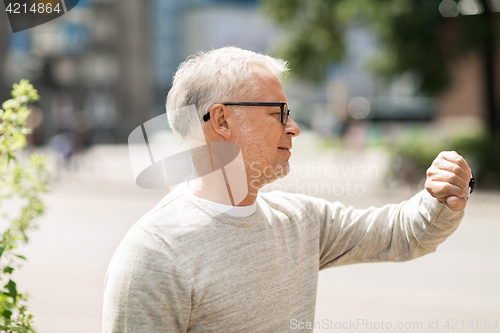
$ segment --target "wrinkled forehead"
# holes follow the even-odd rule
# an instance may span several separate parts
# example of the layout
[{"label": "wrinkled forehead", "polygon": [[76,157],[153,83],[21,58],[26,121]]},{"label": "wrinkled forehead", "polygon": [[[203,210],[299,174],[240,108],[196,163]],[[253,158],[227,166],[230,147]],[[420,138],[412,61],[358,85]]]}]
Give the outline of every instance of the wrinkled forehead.
[{"label": "wrinkled forehead", "polygon": [[242,90],[242,94],[241,98],[246,99],[245,101],[281,101],[286,102],[286,98],[281,84],[277,77],[268,69],[264,67],[255,65],[249,68],[250,73],[249,78]]}]

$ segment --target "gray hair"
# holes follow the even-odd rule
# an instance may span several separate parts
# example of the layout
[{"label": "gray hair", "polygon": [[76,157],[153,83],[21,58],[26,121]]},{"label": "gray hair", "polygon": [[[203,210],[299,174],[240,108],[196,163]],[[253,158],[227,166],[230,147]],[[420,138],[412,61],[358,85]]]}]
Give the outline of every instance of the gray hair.
[{"label": "gray hair", "polygon": [[[166,109],[169,124],[173,131],[184,138],[190,136],[193,129],[202,127],[206,124],[202,121],[202,116],[208,112],[214,103],[236,101],[244,94],[253,93],[252,82],[252,70],[258,67],[267,69],[279,79],[288,71],[287,63],[283,60],[235,47],[225,47],[207,52],[203,52],[189,58],[180,65],[174,76],[172,87],[167,96]],[[191,105],[195,106],[197,112],[173,112]]]}]

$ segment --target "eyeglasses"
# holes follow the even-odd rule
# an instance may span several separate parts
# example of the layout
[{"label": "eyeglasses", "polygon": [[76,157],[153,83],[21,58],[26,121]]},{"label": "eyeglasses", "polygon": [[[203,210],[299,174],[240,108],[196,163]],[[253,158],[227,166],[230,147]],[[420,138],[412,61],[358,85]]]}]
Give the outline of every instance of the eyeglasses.
[{"label": "eyeglasses", "polygon": [[[226,106],[228,105],[243,106],[255,106],[276,107],[280,107],[281,112],[280,116],[280,120],[283,125],[286,125],[287,123],[290,112],[287,103],[283,102],[231,102],[227,103],[220,103]],[[203,119],[206,123],[210,118],[210,111],[203,116]]]}]

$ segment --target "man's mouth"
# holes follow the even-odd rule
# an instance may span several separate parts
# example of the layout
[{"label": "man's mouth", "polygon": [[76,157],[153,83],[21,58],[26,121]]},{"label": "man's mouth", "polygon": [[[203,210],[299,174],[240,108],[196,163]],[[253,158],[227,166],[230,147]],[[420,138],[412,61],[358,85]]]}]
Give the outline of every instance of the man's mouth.
[{"label": "man's mouth", "polygon": [[278,147],[278,149],[285,150],[285,151],[289,151],[291,149],[284,147]]}]

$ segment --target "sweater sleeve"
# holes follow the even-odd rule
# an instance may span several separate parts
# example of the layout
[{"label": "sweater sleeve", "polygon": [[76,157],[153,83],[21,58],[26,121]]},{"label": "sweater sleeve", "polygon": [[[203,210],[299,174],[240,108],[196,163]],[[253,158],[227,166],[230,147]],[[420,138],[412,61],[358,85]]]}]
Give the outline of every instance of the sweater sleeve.
[{"label": "sweater sleeve", "polygon": [[103,333],[140,333],[163,332],[186,332],[189,319],[191,304],[190,284],[182,268],[176,264],[176,258],[165,243],[158,237],[139,227],[135,226],[131,229],[122,242],[115,253],[108,269],[105,285],[103,311]]},{"label": "sweater sleeve", "polygon": [[455,231],[463,217],[464,211],[458,212],[453,211],[433,197],[424,189],[408,201],[397,204],[386,205],[380,208],[371,207],[363,210],[346,207],[338,203],[332,203],[321,200],[316,206],[320,211],[319,235],[320,239],[320,269],[356,263],[390,261],[404,261],[413,259],[436,250],[437,246]]}]

